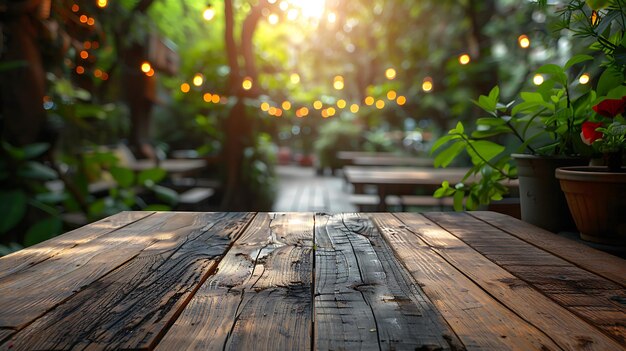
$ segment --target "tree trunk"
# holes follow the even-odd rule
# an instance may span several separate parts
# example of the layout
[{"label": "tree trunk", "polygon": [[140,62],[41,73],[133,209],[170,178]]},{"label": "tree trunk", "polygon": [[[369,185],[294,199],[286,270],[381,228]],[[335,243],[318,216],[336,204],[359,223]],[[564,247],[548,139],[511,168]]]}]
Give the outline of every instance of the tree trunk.
[{"label": "tree trunk", "polygon": [[0,63],[23,62],[23,66],[9,69],[0,72],[0,114],[2,118],[2,135],[5,140],[14,145],[21,146],[46,139],[44,133],[46,118],[46,113],[43,107],[43,99],[45,92],[45,73],[39,48],[39,24],[36,15],[39,1],[21,1],[7,5],[5,13],[0,12],[1,28],[5,41],[4,53],[0,52]]}]

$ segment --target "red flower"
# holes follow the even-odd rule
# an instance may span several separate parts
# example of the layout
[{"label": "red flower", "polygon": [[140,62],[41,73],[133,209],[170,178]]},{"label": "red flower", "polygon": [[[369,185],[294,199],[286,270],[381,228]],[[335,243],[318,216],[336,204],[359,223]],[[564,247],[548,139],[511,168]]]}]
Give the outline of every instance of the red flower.
[{"label": "red flower", "polygon": [[590,122],[586,121],[588,122],[583,122],[582,126],[581,139],[585,144],[590,145],[595,141],[603,137],[603,133],[596,131],[597,128],[602,126],[604,124],[601,122]]},{"label": "red flower", "polygon": [[625,112],[626,106],[626,97],[620,99],[606,99],[597,104],[598,105],[593,106],[593,110],[597,113],[603,116],[612,118]]}]

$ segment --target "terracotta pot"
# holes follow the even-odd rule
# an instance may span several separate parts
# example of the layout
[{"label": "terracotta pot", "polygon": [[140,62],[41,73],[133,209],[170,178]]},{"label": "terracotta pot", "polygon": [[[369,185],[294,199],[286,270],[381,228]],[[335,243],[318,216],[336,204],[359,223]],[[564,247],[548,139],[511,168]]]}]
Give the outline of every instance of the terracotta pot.
[{"label": "terracotta pot", "polygon": [[566,196],[569,208],[572,214],[582,239],[598,243],[615,245],[626,246],[626,171],[616,172],[608,172],[606,167],[564,167],[556,170],[556,176],[560,181],[561,187]]},{"label": "terracotta pot", "polygon": [[554,176],[554,172],[559,167],[588,165],[588,159],[567,157],[548,157],[524,154],[513,154],[512,156],[516,162],[518,167],[519,188],[521,213],[521,217],[524,221],[553,232],[575,229],[575,225],[569,211],[565,197],[559,186],[559,182]]}]

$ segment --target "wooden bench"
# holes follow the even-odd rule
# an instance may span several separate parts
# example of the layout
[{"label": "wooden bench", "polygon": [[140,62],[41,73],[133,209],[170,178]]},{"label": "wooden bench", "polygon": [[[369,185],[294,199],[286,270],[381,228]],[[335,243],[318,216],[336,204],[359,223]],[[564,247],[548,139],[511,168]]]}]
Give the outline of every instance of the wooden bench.
[{"label": "wooden bench", "polygon": [[215,190],[212,188],[196,187],[185,191],[179,194],[178,209],[183,210],[191,210],[196,209],[195,207],[200,205],[205,202],[215,194]]}]

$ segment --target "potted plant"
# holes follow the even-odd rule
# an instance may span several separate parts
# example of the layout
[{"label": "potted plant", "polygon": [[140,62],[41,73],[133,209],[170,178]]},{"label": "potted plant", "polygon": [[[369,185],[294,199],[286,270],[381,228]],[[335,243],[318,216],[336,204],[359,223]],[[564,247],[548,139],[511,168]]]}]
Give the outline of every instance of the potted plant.
[{"label": "potted plant", "polygon": [[[603,155],[605,166],[569,167],[560,168],[556,170],[556,175],[566,196],[568,204],[582,239],[599,243],[626,246],[626,195],[626,170],[622,169],[623,152],[626,147],[626,121],[623,116],[626,106],[626,96],[616,99],[605,99],[593,107],[596,114],[592,120],[584,122],[581,134],[581,139]],[[624,88],[617,89],[623,92]]]},{"label": "potted plant", "polygon": [[[520,94],[521,101],[504,104],[499,101],[499,87],[494,87],[488,95],[480,96],[475,103],[487,113],[486,117],[477,119],[475,128],[467,132],[462,122],[434,144],[431,153],[437,153],[434,162],[435,166],[446,167],[456,158],[465,153],[469,155],[472,165],[465,179],[476,176],[479,181],[469,184],[463,183],[452,186],[445,181],[435,193],[435,197],[454,196],[455,209],[461,210],[464,201],[467,210],[474,210],[480,205],[486,205],[493,201],[501,200],[508,191],[506,180],[519,179],[521,210],[522,219],[546,229],[556,231],[574,226],[565,199],[554,176],[555,169],[561,166],[586,164],[588,160],[582,156],[587,151],[579,136],[580,126],[589,113],[591,103],[595,98],[595,92],[591,89],[576,97],[572,96],[566,72],[570,67],[592,59],[589,55],[580,55],[572,58],[562,67],[552,64],[544,65],[536,71],[548,78],[535,92],[524,92]],[[513,141],[503,139],[508,135]]]}]

